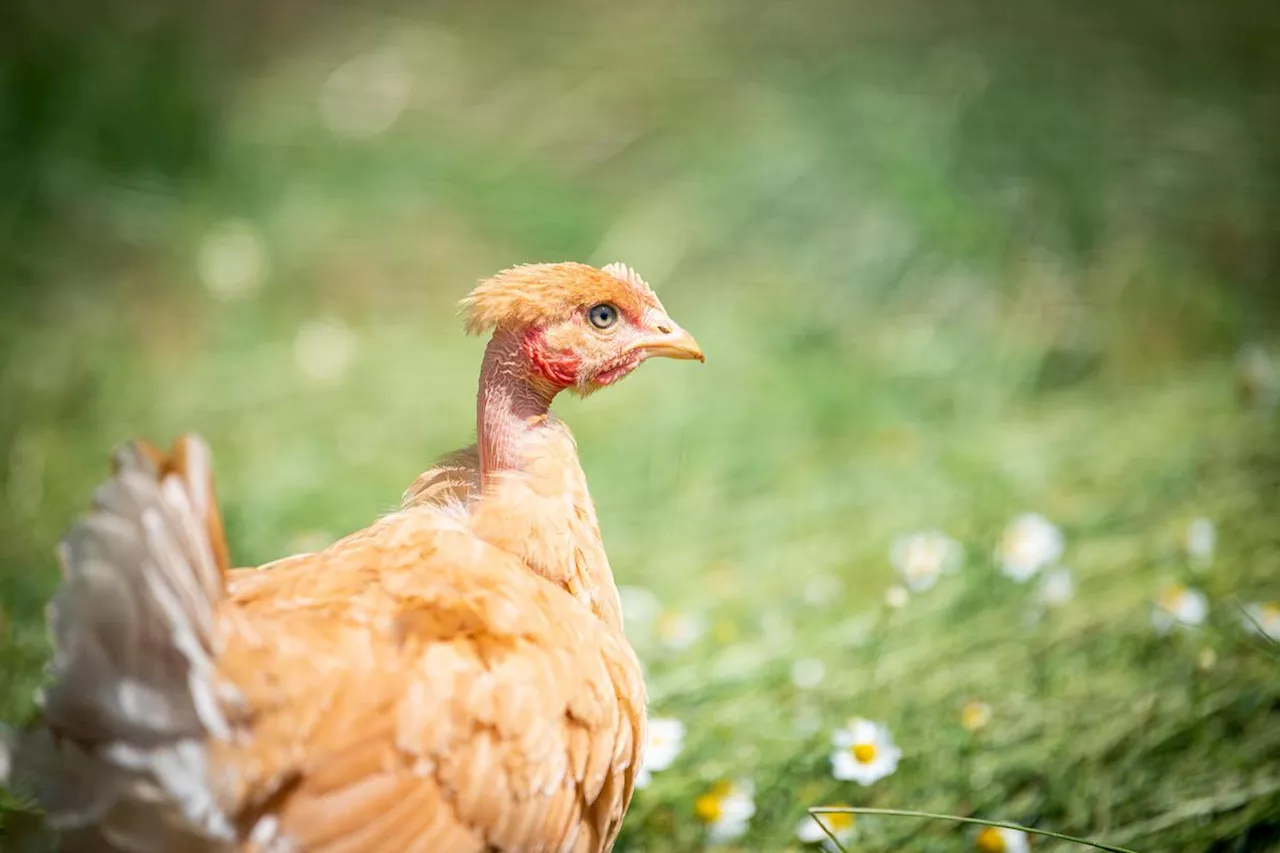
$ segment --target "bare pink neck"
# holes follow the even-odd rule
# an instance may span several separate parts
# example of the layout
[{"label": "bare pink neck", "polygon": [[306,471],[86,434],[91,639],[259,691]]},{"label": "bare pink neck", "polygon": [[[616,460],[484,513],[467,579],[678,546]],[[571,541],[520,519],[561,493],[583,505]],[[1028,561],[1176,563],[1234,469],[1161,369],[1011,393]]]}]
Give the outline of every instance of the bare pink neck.
[{"label": "bare pink neck", "polygon": [[522,443],[545,420],[551,402],[559,388],[538,376],[521,335],[510,331],[498,331],[488,345],[481,369],[477,406],[477,427],[481,466],[482,489],[495,472],[502,470],[520,470],[523,466]]}]

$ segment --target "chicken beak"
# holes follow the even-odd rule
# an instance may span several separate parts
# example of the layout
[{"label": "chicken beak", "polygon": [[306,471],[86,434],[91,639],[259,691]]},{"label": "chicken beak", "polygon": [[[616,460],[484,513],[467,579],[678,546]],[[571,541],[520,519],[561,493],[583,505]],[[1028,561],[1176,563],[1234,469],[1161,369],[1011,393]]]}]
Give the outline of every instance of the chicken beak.
[{"label": "chicken beak", "polygon": [[629,348],[634,351],[642,351],[652,357],[664,357],[676,359],[705,361],[703,351],[693,336],[672,321],[667,320],[656,325],[654,333],[642,337]]}]

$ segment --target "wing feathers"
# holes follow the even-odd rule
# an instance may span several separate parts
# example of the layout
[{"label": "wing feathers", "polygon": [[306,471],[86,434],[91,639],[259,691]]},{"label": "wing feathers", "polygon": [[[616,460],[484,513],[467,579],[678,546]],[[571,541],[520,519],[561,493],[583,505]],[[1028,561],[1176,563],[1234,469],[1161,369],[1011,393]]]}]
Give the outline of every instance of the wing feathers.
[{"label": "wing feathers", "polygon": [[[612,837],[631,785],[607,786],[606,777],[630,751],[637,720],[623,718],[606,649],[619,645],[605,626],[565,591],[546,582],[494,547],[472,542],[454,529],[398,530],[393,538],[413,555],[431,554],[427,564],[409,562],[412,571],[370,577],[359,596],[373,608],[360,617],[335,615],[322,595],[284,610],[262,589],[260,572],[248,585],[247,618],[261,609],[275,629],[306,640],[284,658],[260,626],[254,643],[230,642],[224,660],[255,707],[271,707],[257,698],[279,694],[274,684],[288,682],[290,702],[266,713],[300,718],[300,707],[320,707],[312,727],[264,718],[255,727],[263,739],[271,732],[270,754],[293,762],[299,778],[280,816],[282,832],[310,853],[369,853],[392,849],[505,851],[568,851]],[[337,544],[310,565],[282,566],[277,583],[288,589],[294,572],[320,577],[341,572],[341,560],[357,543]],[[237,767],[274,767],[262,744],[246,746],[244,755],[226,757]],[[467,573],[447,570],[462,548],[479,550],[484,559],[466,561]],[[383,520],[385,525],[421,526],[418,509]],[[342,655],[350,648],[369,649],[357,667]],[[277,739],[297,737],[295,747]],[[334,577],[334,589],[350,588]]]}]

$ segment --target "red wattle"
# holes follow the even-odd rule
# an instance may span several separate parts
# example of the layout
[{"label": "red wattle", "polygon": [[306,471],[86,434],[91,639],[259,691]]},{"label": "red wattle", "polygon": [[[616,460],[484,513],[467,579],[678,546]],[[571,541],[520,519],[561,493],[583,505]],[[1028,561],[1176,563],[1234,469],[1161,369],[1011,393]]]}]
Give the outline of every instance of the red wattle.
[{"label": "red wattle", "polygon": [[541,329],[531,328],[525,333],[524,348],[530,361],[546,379],[561,388],[566,388],[575,384],[580,363],[576,357],[568,353],[551,354],[547,351]]}]

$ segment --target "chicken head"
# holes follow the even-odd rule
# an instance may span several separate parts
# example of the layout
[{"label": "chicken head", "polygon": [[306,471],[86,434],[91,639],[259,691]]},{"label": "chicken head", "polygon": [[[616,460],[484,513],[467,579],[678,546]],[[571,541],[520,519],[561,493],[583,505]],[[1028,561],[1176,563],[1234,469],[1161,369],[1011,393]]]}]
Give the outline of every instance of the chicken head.
[{"label": "chicken head", "polygon": [[517,343],[522,364],[510,366],[523,370],[542,392],[566,390],[585,395],[619,381],[650,356],[705,360],[695,339],[671,319],[653,291],[636,273],[623,264],[611,264],[601,269],[578,263],[526,264],[508,269],[480,283],[464,303],[467,330],[477,334],[492,329],[500,343]]}]

